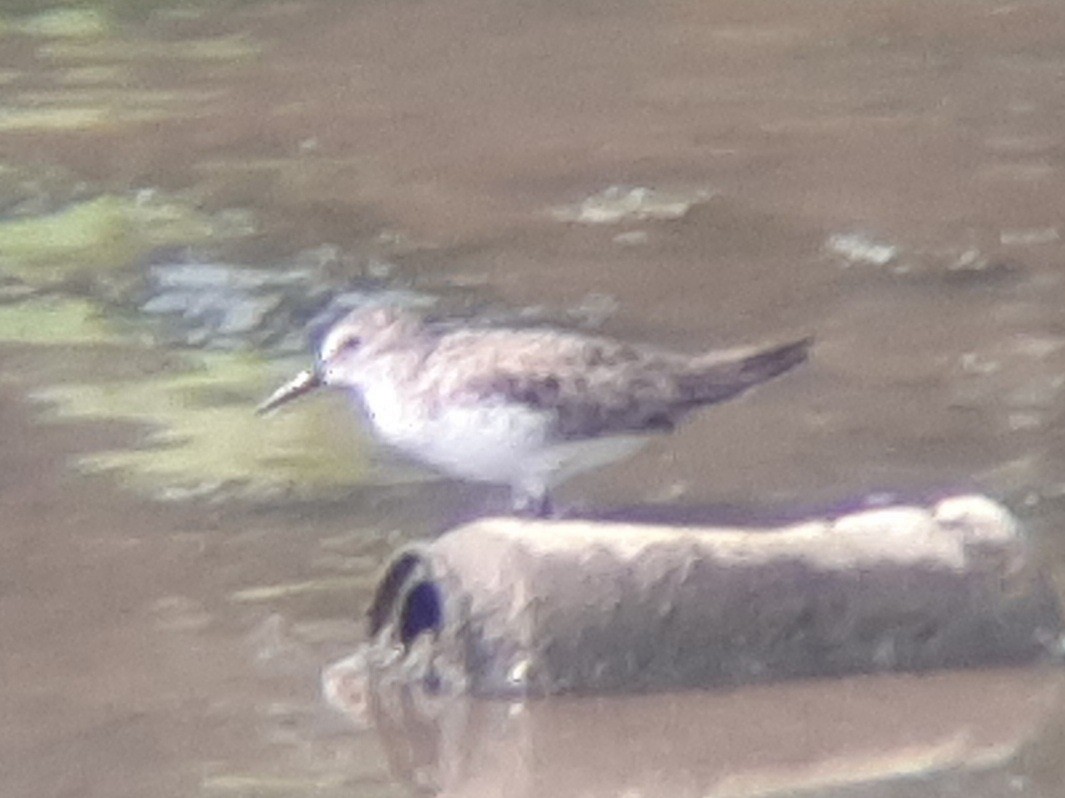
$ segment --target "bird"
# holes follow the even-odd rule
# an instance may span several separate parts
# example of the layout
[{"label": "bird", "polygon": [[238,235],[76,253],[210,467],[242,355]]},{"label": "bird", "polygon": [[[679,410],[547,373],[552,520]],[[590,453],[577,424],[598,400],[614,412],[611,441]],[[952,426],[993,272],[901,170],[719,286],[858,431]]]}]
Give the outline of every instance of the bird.
[{"label": "bird", "polygon": [[390,305],[353,310],[330,328],[322,339],[312,368],[299,373],[258,405],[257,412],[264,415],[319,387],[339,388],[352,393],[378,438],[417,461],[462,480],[509,485],[515,513],[544,517],[552,513],[551,491],[569,478],[631,455],[657,435],[670,432],[697,409],[733,398],[807,361],[813,337],[760,348],[690,354],[557,328],[461,327],[441,330],[411,311]]}]

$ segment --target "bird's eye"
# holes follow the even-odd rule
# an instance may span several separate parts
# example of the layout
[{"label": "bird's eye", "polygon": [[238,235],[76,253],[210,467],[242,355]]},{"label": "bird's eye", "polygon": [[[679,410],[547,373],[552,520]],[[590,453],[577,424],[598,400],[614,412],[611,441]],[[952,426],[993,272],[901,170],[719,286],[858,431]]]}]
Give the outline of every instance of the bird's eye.
[{"label": "bird's eye", "polygon": [[340,348],[341,351],[351,351],[358,348],[361,344],[361,338],[357,336],[354,336],[344,340]]}]

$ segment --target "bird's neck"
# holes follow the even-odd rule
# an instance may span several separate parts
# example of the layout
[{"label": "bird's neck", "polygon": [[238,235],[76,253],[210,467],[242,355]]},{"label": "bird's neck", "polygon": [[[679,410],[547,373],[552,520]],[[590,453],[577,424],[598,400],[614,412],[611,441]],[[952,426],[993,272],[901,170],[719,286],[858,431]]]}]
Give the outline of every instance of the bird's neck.
[{"label": "bird's neck", "polygon": [[402,446],[417,427],[412,422],[422,414],[418,378],[422,358],[415,352],[395,352],[381,355],[367,367],[355,389],[360,404],[379,435],[392,444]]}]

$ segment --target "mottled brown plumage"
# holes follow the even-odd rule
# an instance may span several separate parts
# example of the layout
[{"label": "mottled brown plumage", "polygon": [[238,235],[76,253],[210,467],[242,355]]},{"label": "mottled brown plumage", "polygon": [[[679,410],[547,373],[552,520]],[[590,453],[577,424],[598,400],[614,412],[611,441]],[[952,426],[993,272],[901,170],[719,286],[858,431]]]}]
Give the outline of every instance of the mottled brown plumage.
[{"label": "mottled brown plumage", "polygon": [[807,357],[810,338],[767,350],[691,356],[599,338],[555,331],[527,330],[484,330],[446,336],[425,357],[423,387],[444,402],[466,404],[499,400],[553,413],[552,431],[559,439],[570,440],[620,433],[668,431],[698,406],[724,401],[795,366]]}]

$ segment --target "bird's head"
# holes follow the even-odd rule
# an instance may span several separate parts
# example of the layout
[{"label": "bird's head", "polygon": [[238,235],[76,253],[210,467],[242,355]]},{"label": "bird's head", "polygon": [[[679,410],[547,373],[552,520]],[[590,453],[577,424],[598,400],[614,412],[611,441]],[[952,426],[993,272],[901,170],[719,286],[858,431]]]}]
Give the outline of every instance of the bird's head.
[{"label": "bird's head", "polygon": [[354,310],[335,324],[322,339],[313,369],[301,372],[278,389],[257,408],[258,414],[266,413],[319,387],[330,386],[359,389],[374,359],[391,349],[407,342],[421,330],[421,322],[411,314],[393,306]]}]

